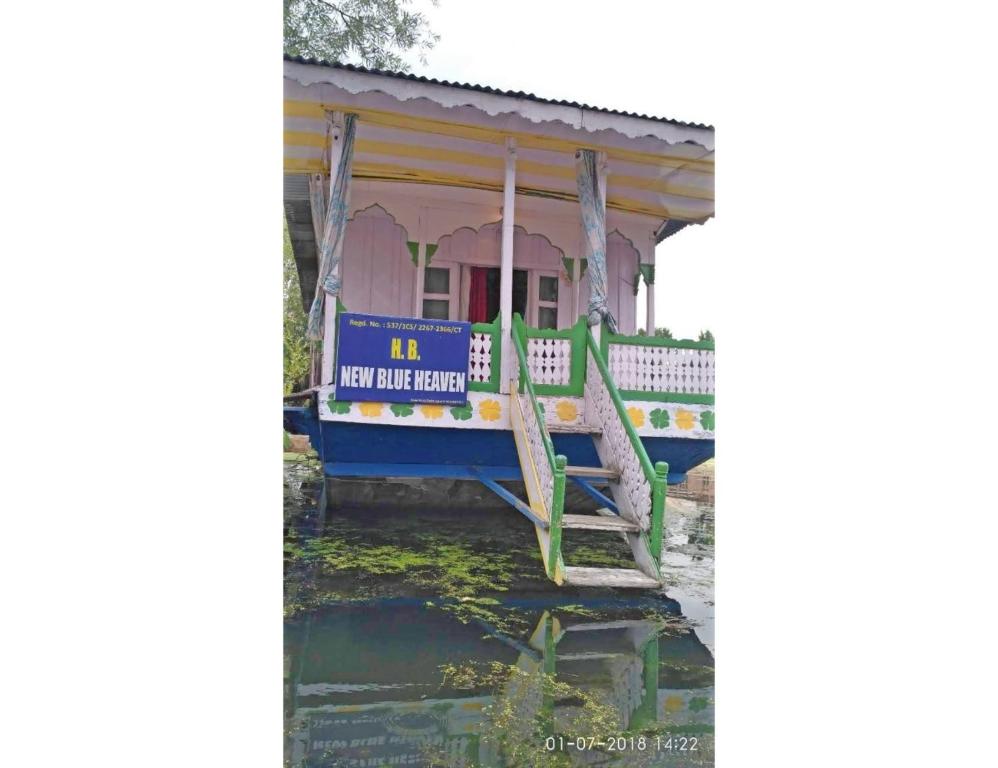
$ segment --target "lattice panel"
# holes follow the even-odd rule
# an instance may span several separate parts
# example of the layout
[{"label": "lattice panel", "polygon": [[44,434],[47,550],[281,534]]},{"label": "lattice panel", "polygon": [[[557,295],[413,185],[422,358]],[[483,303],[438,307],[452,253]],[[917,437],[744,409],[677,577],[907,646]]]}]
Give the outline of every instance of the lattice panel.
[{"label": "lattice panel", "polygon": [[636,522],[646,531],[650,529],[651,498],[651,486],[644,472],[637,454],[626,432],[622,418],[615,406],[590,350],[587,347],[587,373],[585,386],[588,407],[592,409],[602,430],[603,443],[609,448],[614,468],[620,471],[620,487],[626,495],[636,516]]},{"label": "lattice panel", "polygon": [[469,363],[468,380],[474,382],[487,382],[491,380],[492,346],[492,333],[472,332],[469,353]]},{"label": "lattice panel", "polygon": [[610,343],[608,366],[617,388],[622,390],[695,394],[714,394],[715,350],[707,350]]},{"label": "lattice panel", "polygon": [[556,385],[566,385],[570,384],[571,366],[571,343],[570,339],[545,338],[527,338],[527,363],[530,377],[533,384]]},{"label": "lattice panel", "polygon": [[524,418],[525,429],[533,461],[536,468],[547,512],[550,516],[553,497],[553,473],[546,453],[542,436],[542,427],[538,422],[531,404],[529,394],[517,395]]}]

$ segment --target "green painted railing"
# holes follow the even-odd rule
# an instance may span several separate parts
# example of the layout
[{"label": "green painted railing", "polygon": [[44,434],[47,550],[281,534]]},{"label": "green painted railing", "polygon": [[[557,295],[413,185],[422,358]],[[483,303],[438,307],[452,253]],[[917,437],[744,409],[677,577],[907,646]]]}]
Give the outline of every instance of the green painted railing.
[{"label": "green painted railing", "polygon": [[[607,333],[604,327],[601,335],[600,350],[605,361],[610,362],[610,345],[618,345],[699,350],[714,352],[715,348],[713,341],[678,340],[651,336],[629,336]],[[715,404],[714,393],[697,393],[632,389],[621,386],[619,391],[623,399],[698,404]]]},{"label": "green painted railing", "polygon": [[[525,326],[527,339],[557,339],[569,341],[570,359],[569,365],[570,377],[568,384],[560,384],[534,383],[535,391],[541,395],[568,396],[582,397],[584,392],[585,372],[585,349],[586,319],[583,315],[571,328],[558,330],[533,328]],[[524,349],[529,349],[529,342]]]},{"label": "green painted railing", "polygon": [[[623,399],[614,382],[601,351],[591,331],[587,331],[587,341],[588,347],[633,450],[651,489],[651,517],[649,535],[649,549],[655,560],[660,562],[662,547],[664,512],[667,490],[668,463],[660,461],[653,466],[642,442],[627,413]],[[602,335],[609,336],[604,327]]]},{"label": "green painted railing", "polygon": [[[544,457],[532,457],[535,462],[547,461],[553,479],[551,500],[546,500],[549,504],[549,530],[548,576],[553,579],[561,556],[561,545],[562,523],[566,479],[565,470],[568,461],[565,456],[555,454],[553,442],[547,429],[543,412],[537,399],[537,393],[530,378],[526,353],[528,328],[524,324],[520,315],[515,312],[512,322],[512,342],[519,364],[519,377],[518,388],[519,392],[527,395],[532,413],[537,422],[544,453]],[[515,397],[515,393],[511,393],[511,397]]]},{"label": "green painted railing", "polygon": [[502,346],[501,335],[501,314],[498,314],[492,323],[472,323],[471,328],[472,334],[478,333],[490,335],[491,339],[490,355],[491,353],[490,378],[486,381],[468,381],[468,390],[473,391],[498,393],[500,388],[501,368],[501,350]]}]

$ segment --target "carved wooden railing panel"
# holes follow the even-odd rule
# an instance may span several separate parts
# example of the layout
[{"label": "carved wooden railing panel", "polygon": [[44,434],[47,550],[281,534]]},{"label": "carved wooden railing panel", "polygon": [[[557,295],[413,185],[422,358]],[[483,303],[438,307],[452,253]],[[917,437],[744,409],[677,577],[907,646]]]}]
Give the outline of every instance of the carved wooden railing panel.
[{"label": "carved wooden railing panel", "polygon": [[653,466],[629,417],[620,394],[591,332],[587,332],[587,362],[585,392],[587,418],[602,430],[601,445],[604,451],[603,462],[619,472],[618,484],[628,503],[618,504],[621,515],[630,519],[649,534],[649,546],[656,560],[660,559],[667,471],[669,467],[662,461]]},{"label": "carved wooden railing panel", "polygon": [[677,340],[643,336],[625,336],[606,334],[602,340],[601,351],[616,385],[624,399],[642,399],[697,403],[714,403],[715,352],[713,341]]}]

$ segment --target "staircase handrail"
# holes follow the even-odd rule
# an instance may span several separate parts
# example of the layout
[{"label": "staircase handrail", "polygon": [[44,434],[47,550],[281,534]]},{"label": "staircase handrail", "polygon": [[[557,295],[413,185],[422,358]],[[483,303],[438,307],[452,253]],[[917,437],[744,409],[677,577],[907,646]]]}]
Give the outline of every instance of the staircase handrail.
[{"label": "staircase handrail", "polygon": [[656,560],[660,560],[667,483],[668,463],[660,461],[653,465],[637,432],[629,417],[623,400],[611,376],[607,365],[590,327],[587,331],[587,345],[618,416],[651,490],[649,544],[652,554]]},{"label": "staircase handrail", "polygon": [[548,577],[554,578],[561,558],[561,547],[562,521],[566,478],[565,471],[567,460],[565,456],[555,454],[553,442],[551,438],[530,377],[526,354],[526,327],[520,315],[516,312],[512,319],[512,344],[519,363],[518,387],[510,392],[511,408],[513,399],[518,397],[518,391],[526,394],[530,404],[531,413],[538,426],[538,431],[545,455],[543,459],[550,469],[552,485],[550,498],[544,499],[549,519],[549,544],[547,562]]}]

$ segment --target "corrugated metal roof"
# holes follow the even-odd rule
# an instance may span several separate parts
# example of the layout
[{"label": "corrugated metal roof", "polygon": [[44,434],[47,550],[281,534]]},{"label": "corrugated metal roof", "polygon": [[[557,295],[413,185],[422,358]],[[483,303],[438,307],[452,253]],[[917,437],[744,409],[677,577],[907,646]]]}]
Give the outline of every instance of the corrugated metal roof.
[{"label": "corrugated metal roof", "polygon": [[482,85],[452,82],[405,73],[369,68],[361,66],[284,54],[284,60],[301,64],[322,66],[354,72],[365,73],[430,84],[450,87],[513,98],[530,100],[535,102],[575,108],[613,115],[636,118],[665,123],[683,127],[714,131],[713,126],[698,123],[686,122],[679,120],[593,106],[572,101],[543,98],[531,93],[519,91],[506,91]]}]

